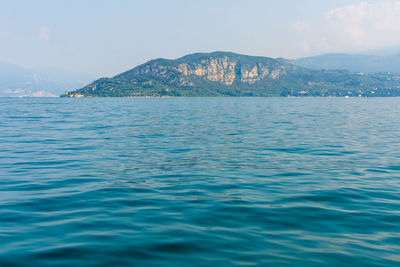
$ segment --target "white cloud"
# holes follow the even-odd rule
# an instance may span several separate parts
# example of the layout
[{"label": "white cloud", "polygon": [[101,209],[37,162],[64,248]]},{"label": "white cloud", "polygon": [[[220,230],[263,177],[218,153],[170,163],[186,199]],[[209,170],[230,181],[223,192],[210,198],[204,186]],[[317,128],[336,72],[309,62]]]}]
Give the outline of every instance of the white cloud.
[{"label": "white cloud", "polygon": [[298,21],[292,25],[295,47],[297,56],[303,56],[319,54],[331,52],[358,52],[400,44],[400,0],[393,1],[383,0],[380,2],[371,2],[365,1],[355,4],[338,7],[328,11],[318,20],[312,18]]},{"label": "white cloud", "polygon": [[400,42],[400,1],[383,1],[378,3],[374,3],[362,2],[356,5],[349,5],[342,7],[333,9],[326,13],[326,17],[328,24],[328,26],[339,41],[346,42],[350,42],[354,45],[366,48],[370,47],[381,46],[396,44]]},{"label": "white cloud", "polygon": [[51,30],[49,26],[45,26],[41,28],[39,32],[39,36],[41,40],[45,40],[46,41],[50,40],[51,34]]}]

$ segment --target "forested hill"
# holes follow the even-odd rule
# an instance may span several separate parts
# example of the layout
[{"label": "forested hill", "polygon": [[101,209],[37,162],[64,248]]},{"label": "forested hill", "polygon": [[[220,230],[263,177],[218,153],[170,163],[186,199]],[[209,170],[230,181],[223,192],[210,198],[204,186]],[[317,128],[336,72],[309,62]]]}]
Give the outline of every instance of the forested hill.
[{"label": "forested hill", "polygon": [[175,60],[161,59],[155,59],[111,78],[101,78],[79,90],[68,92],[61,96],[68,97],[104,97],[159,96],[400,96],[400,76],[387,73],[353,73],[343,70],[313,70],[295,65],[287,60],[243,55],[227,52],[215,52],[211,53],[198,53],[185,56]]}]

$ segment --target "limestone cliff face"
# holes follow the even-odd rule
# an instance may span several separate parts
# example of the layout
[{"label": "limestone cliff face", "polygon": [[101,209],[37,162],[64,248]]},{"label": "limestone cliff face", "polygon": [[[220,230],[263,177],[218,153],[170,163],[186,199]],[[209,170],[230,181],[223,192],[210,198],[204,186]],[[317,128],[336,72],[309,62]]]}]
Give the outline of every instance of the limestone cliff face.
[{"label": "limestone cliff face", "polygon": [[264,79],[275,79],[279,78],[279,76],[286,73],[285,69],[282,65],[277,68],[271,68],[260,63],[259,63],[255,65],[245,65],[241,67],[240,72],[240,80],[245,83],[249,83],[252,84],[256,82],[257,81]]},{"label": "limestone cliff face", "polygon": [[277,79],[281,75],[285,73],[285,69],[281,64],[277,67],[273,66],[272,67],[265,63],[259,62],[251,64],[250,63],[242,64],[238,59],[225,56],[223,57],[211,57],[203,59],[198,62],[186,63],[180,63],[176,69],[179,72],[184,76],[189,76],[193,75],[205,78],[207,80],[215,82],[219,82],[225,85],[231,85],[236,81],[252,84],[260,80],[267,79]]},{"label": "limestone cliff face", "polygon": [[236,78],[236,67],[237,63],[235,60],[231,60],[227,57],[223,57],[221,58],[210,58],[201,60],[199,63],[191,63],[193,64],[186,63],[182,63],[178,65],[177,70],[185,76],[196,75],[204,78],[210,81],[222,83],[226,85],[231,85]]}]

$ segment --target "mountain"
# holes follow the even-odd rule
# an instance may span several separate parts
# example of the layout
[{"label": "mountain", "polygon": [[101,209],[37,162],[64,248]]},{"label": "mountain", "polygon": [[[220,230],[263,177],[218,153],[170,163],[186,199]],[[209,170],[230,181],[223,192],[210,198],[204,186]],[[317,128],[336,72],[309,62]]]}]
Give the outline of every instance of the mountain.
[{"label": "mountain", "polygon": [[151,61],[111,78],[103,78],[95,81],[79,90],[68,92],[62,96],[66,97],[113,96],[121,97],[134,96],[361,96],[400,96],[400,75],[392,75],[387,73],[371,74],[357,74],[344,70],[314,70],[297,66],[287,60],[243,55],[227,52],[214,52],[212,53],[198,53],[185,56],[175,60],[157,59]]},{"label": "mountain", "polygon": [[334,53],[332,54],[326,54],[318,56],[302,58],[293,60],[291,61],[296,65],[308,68],[315,69],[344,69],[353,72],[373,73],[374,72],[387,72],[396,73],[400,74],[400,54],[397,54],[389,56],[367,55],[336,54]]},{"label": "mountain", "polygon": [[13,64],[0,62],[0,97],[15,97],[38,96],[57,96],[63,93],[68,89],[73,88],[78,88],[83,86],[92,80],[92,76],[82,73],[52,68],[31,69],[27,68],[23,68]]},{"label": "mountain", "polygon": [[396,55],[400,53],[400,45],[391,45],[393,46],[379,47],[381,48],[372,49],[362,52],[356,54],[370,55],[385,56],[389,56]]}]

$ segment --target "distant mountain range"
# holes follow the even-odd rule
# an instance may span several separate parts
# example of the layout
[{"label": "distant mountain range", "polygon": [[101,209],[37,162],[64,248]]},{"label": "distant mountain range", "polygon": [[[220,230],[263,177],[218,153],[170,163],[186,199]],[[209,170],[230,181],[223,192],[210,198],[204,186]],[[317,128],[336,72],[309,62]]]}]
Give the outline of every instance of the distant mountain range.
[{"label": "distant mountain range", "polygon": [[375,72],[388,72],[400,74],[400,54],[389,56],[365,55],[337,54],[325,54],[319,56],[309,57],[292,60],[293,63],[299,66],[314,69],[341,69],[348,70],[352,72],[374,73]]},{"label": "distant mountain range", "polygon": [[103,78],[87,84],[93,80],[93,76],[82,73],[57,69],[37,69],[23,68],[12,64],[0,62],[0,97],[53,96],[113,96],[306,96],[310,95],[315,96],[399,96],[400,53],[391,56],[387,55],[388,51],[384,51],[378,55],[344,54],[328,54],[291,60],[249,56],[226,52],[201,53],[191,54],[175,60],[161,59],[153,60],[112,78]]},{"label": "distant mountain range", "polygon": [[[294,61],[278,58],[258,57],[243,55],[227,52],[214,52],[212,53],[198,53],[185,56],[175,60],[161,59],[152,60],[144,64],[111,78],[103,78],[95,81],[79,90],[68,92],[62,96],[66,97],[111,96],[229,96],[400,96],[400,75],[385,73],[354,73],[346,70],[336,70],[337,66],[342,69],[344,65],[337,64],[332,69],[328,63],[322,67],[318,67],[317,60],[306,59]],[[307,68],[297,65],[304,65],[308,64]]]},{"label": "distant mountain range", "polygon": [[51,68],[45,69],[37,69],[23,68],[13,64],[0,62],[0,97],[39,97],[58,96],[68,90],[81,87],[93,80],[93,76],[82,73]]}]

